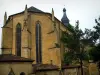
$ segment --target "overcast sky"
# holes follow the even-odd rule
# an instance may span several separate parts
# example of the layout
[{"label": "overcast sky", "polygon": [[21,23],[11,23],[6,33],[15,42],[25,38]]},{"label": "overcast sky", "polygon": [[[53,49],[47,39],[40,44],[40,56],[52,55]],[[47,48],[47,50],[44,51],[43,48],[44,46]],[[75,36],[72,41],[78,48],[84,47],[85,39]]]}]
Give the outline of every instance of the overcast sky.
[{"label": "overcast sky", "polygon": [[[60,21],[63,15],[63,12],[62,11],[64,7],[65,7],[67,11],[66,12],[71,24],[74,25],[75,25],[75,21],[78,20],[80,21],[80,28],[84,30],[84,28],[88,28],[91,29],[95,24],[94,19],[99,17],[100,15],[100,0],[0,0],[0,27],[4,26],[3,25],[4,12],[6,11],[7,12],[7,16],[23,11],[25,8],[26,3],[28,7],[33,6],[45,12],[47,12],[51,13],[52,8],[54,9],[54,13],[56,17],[57,17]],[[0,29],[0,36],[1,34],[1,27]],[[1,39],[1,36],[0,38]],[[1,41],[0,42],[1,44]]]}]

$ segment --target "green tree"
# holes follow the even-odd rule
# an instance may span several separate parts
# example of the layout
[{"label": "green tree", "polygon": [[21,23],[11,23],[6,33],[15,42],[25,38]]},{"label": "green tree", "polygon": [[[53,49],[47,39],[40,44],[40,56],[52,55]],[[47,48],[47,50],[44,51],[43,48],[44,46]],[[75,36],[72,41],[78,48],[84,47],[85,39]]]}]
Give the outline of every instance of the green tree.
[{"label": "green tree", "polygon": [[[99,75],[100,75],[100,57],[99,59],[100,53],[100,18],[97,19],[99,20],[95,19],[96,25],[95,27],[94,25],[94,32],[93,30],[92,40],[93,40],[95,45],[91,48],[89,54],[92,60],[96,63],[97,63],[98,71],[99,71]],[[98,41],[99,39],[99,43]]]},{"label": "green tree", "polygon": [[94,26],[95,32],[95,34],[96,38],[93,38],[97,40],[98,38],[100,44],[100,16],[97,21],[97,19],[95,19],[95,23],[98,25]]},{"label": "green tree", "polygon": [[96,64],[97,62],[98,72],[99,70],[99,75],[100,75],[100,42],[99,44],[91,48],[90,52],[89,53],[92,61],[93,60]]},{"label": "green tree", "polygon": [[67,51],[64,55],[64,59],[65,63],[70,64],[68,63],[72,63],[73,60],[80,60],[81,71],[81,75],[83,75],[83,67],[82,69],[83,64],[83,60],[88,59],[88,58],[87,54],[88,56],[87,52],[86,48],[87,49],[86,47],[90,45],[92,41],[91,42],[91,37],[88,36],[91,34],[91,31],[87,29],[86,28],[84,34],[83,32],[80,28],[79,30],[79,21],[77,21],[76,24],[76,26],[74,27],[70,25],[66,28],[70,31],[70,33],[64,32],[63,31],[62,39],[61,39],[65,46],[68,50]]}]

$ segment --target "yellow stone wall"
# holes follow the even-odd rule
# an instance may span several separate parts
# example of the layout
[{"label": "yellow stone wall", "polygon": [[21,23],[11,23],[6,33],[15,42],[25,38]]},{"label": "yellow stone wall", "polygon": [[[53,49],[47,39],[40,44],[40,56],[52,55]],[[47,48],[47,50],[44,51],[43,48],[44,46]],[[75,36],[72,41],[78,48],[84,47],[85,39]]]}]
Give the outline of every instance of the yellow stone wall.
[{"label": "yellow stone wall", "polygon": [[[50,64],[52,59],[52,64],[56,65],[61,66],[61,55],[63,55],[60,48],[54,48],[56,47],[55,43],[60,44],[58,45],[62,45],[60,43],[60,39],[61,35],[60,34],[63,28],[63,31],[67,30],[66,29],[62,24],[62,23],[55,18],[55,22],[52,21],[50,14],[36,13],[28,13],[28,18],[26,22],[26,25],[28,26],[24,26],[25,24],[24,18],[24,14],[22,13],[20,14],[19,14],[12,16],[9,22],[7,22],[11,24],[9,25],[4,26],[6,27],[8,26],[12,28],[12,30],[8,28],[8,29],[5,30],[3,27],[3,36],[4,34],[3,39],[4,37],[2,45],[5,47],[10,45],[11,48],[12,46],[12,50],[10,51],[9,49],[8,54],[11,52],[13,53],[11,54],[16,54],[16,26],[19,22],[21,25],[22,30],[21,32],[22,36],[21,37],[21,55],[22,57],[31,58],[31,59],[36,60],[36,46],[35,27],[37,22],[39,21],[39,22],[41,26],[41,30],[42,36],[41,34],[42,42],[42,63],[45,64]],[[5,41],[5,39],[6,39],[9,38],[13,40]],[[49,34],[48,33],[52,31],[53,30],[55,31]],[[7,33],[8,36],[6,36],[6,31],[10,33]],[[54,27],[54,23],[56,24],[55,29]],[[7,50],[5,53],[5,50],[3,54],[7,53]],[[37,62],[35,60],[34,64]],[[4,42],[5,44],[5,45],[3,44]],[[26,27],[26,31],[25,29]],[[11,34],[12,32],[12,36]],[[61,48],[63,48],[62,46]]]},{"label": "yellow stone wall", "polygon": [[93,63],[89,63],[89,75],[99,75],[98,71],[97,64]]},{"label": "yellow stone wall", "polygon": [[[3,28],[3,39],[2,48],[12,48],[12,36],[11,38],[12,34],[12,28]],[[7,44],[8,43],[10,44]]]},{"label": "yellow stone wall", "polygon": [[63,74],[64,75],[81,75],[80,70],[80,68],[70,68],[68,69],[64,69]]},{"label": "yellow stone wall", "polygon": [[5,54],[11,54],[12,50],[12,28],[3,28],[2,33],[2,43],[1,48],[2,46],[2,53]]},{"label": "yellow stone wall", "polygon": [[[13,42],[12,43],[13,43],[13,46],[12,46],[12,54],[16,54],[16,26],[19,23],[21,24],[21,28],[23,28],[23,23],[24,23],[24,16],[22,14],[21,15],[19,14],[19,15],[13,16]],[[21,53],[22,53],[22,50],[21,50]],[[23,37],[21,36],[21,38]],[[22,49],[22,48],[21,48]],[[21,55],[22,55],[22,54]]]},{"label": "yellow stone wall", "polygon": [[10,22],[6,24],[6,27],[2,27],[2,44],[1,45],[2,49],[2,53],[5,54],[11,54],[12,50],[12,30],[13,32],[12,25],[12,21],[10,21]]},{"label": "yellow stone wall", "polygon": [[31,75],[32,71],[32,65],[31,64],[33,63],[27,62],[13,62],[15,63],[11,62],[13,63],[8,62],[4,63],[0,63],[0,75],[8,75],[11,70],[12,67],[12,69],[15,74],[16,75],[20,75],[21,72],[24,72],[25,74],[26,75]]}]

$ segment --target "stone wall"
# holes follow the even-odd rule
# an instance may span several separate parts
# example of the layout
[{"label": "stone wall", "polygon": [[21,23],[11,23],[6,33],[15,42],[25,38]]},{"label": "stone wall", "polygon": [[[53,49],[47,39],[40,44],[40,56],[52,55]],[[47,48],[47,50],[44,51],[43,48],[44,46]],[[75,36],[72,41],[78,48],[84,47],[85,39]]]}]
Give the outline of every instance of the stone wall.
[{"label": "stone wall", "polygon": [[[8,45],[10,49],[6,50],[6,49],[4,50],[2,49],[3,54],[12,54],[16,55],[16,25],[19,24],[21,25],[21,31],[22,29],[21,34],[22,32],[21,41],[22,39],[21,44],[21,57],[31,58],[31,59],[35,60],[33,63],[36,64],[36,35],[35,30],[36,32],[36,23],[39,22],[41,26],[41,38],[42,48],[41,46],[42,52],[41,51],[42,55],[42,63],[45,64],[50,64],[52,60],[53,65],[61,66],[61,58],[63,55],[61,51],[59,51],[64,49],[61,47],[62,49],[56,47],[56,43],[57,44],[61,45],[59,44],[60,42],[60,31],[63,29],[64,32],[66,29],[62,24],[60,21],[55,18],[55,22],[53,24],[53,22],[50,14],[44,13],[32,13],[28,12],[28,18],[26,22],[27,27],[25,28],[28,30],[24,31],[25,27],[24,24],[25,26],[24,14],[22,13],[14,15],[9,17],[10,18],[7,23],[4,27],[10,27],[8,28],[3,28],[3,35],[2,39],[3,37],[2,47],[6,47],[7,46],[8,48]],[[55,28],[54,30],[54,25],[53,25],[55,23]]]},{"label": "stone wall", "polygon": [[59,75],[59,71],[55,70],[50,70],[52,71],[39,71],[35,74],[38,75]]},{"label": "stone wall", "polygon": [[97,65],[96,63],[89,63],[89,75],[99,75]]},{"label": "stone wall", "polygon": [[3,62],[5,63],[0,63],[0,75],[8,75],[10,71],[11,73],[11,71],[16,75],[20,75],[21,72],[24,72],[25,74],[26,75],[30,75],[32,72],[32,65],[31,64],[33,63],[27,62],[11,62],[13,63],[9,62]]}]

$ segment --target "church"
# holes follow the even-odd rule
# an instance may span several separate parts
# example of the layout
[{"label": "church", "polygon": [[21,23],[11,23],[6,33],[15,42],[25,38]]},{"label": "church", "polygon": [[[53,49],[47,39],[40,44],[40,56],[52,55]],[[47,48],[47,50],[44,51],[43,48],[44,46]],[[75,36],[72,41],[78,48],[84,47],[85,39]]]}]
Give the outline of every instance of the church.
[{"label": "church", "polygon": [[[64,46],[60,39],[63,31],[64,31],[68,32],[67,27],[68,24],[69,26],[69,20],[67,17],[66,13],[66,9],[64,7],[62,14],[63,12],[63,16],[60,22],[54,15],[54,11],[53,8],[51,13],[44,12],[32,6],[28,8],[27,9],[27,4],[24,11],[11,15],[7,18],[7,14],[5,11],[4,20],[4,24],[2,28],[2,55],[0,55],[0,75],[62,75],[61,69],[62,69],[63,60],[63,55],[65,51],[64,50]],[[77,73],[79,70],[80,66],[70,66],[70,68],[74,68],[75,67],[77,69],[74,69],[74,74],[71,75],[77,75]],[[64,73],[66,74],[62,74],[65,75],[68,73]],[[64,70],[66,67],[63,68]]]}]

